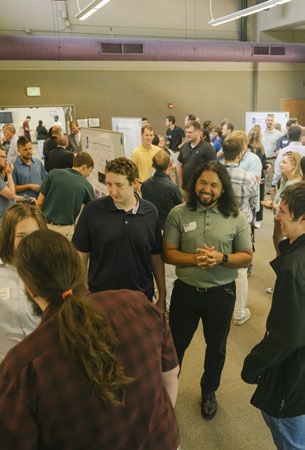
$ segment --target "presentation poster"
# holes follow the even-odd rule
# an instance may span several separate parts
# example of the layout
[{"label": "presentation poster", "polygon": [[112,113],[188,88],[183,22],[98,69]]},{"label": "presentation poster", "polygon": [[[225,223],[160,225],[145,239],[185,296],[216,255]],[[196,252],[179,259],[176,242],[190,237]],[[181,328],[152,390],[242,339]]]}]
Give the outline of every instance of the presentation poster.
[{"label": "presentation poster", "polygon": [[276,123],[280,123],[282,128],[283,134],[286,132],[286,123],[288,119],[289,121],[289,112],[268,111],[266,112],[246,112],[246,125],[245,127],[247,134],[254,125],[260,125],[260,126],[263,131],[266,127],[265,119],[266,121],[267,114],[274,114],[274,118],[275,118],[274,122]]},{"label": "presentation poster", "polygon": [[105,167],[108,161],[118,157],[125,156],[124,143],[124,137],[123,133],[117,133],[112,131],[95,128],[82,128],[81,136],[82,140],[82,149],[91,155],[94,161],[94,168],[89,177],[88,180],[92,185],[95,191],[96,199],[108,194],[107,188],[105,182]]},{"label": "presentation poster", "polygon": [[125,156],[130,158],[132,150],[141,144],[141,136],[142,118],[132,118],[116,117],[112,117],[112,130],[116,132],[120,132],[124,134],[125,140]]}]

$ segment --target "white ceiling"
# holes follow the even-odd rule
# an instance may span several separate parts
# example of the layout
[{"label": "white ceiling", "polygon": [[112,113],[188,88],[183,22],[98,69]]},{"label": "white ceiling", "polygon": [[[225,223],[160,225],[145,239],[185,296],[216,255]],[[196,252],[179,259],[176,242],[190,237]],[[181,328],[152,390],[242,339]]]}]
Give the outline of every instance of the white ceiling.
[{"label": "white ceiling", "polygon": [[[103,37],[148,38],[211,39],[238,40],[238,21],[216,27],[209,26],[208,21],[212,19],[211,14],[216,18],[240,9],[238,0],[113,0],[84,22],[79,21],[74,17],[78,10],[89,4],[91,0],[1,0],[0,35],[67,36],[99,36]],[[303,29],[305,22],[299,15],[298,21],[292,20],[281,23],[281,34],[289,32],[291,37],[291,30]],[[281,8],[282,16],[288,9],[288,4],[271,9],[273,10]],[[248,0],[248,6],[255,4],[257,0]],[[293,0],[292,3],[302,1],[304,11],[304,0]],[[273,22],[269,20],[271,28],[275,29]],[[269,12],[262,13],[267,16]],[[254,18],[250,19],[254,24]]]}]

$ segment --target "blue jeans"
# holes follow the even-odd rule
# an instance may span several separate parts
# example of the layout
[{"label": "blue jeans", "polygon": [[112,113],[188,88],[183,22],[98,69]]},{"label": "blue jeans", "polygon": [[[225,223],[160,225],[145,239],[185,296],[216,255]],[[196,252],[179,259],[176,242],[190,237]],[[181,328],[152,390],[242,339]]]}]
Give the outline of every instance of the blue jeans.
[{"label": "blue jeans", "polygon": [[305,415],[297,416],[289,418],[277,418],[267,415],[265,412],[261,411],[263,417],[272,434],[274,442],[278,450],[305,450]]}]

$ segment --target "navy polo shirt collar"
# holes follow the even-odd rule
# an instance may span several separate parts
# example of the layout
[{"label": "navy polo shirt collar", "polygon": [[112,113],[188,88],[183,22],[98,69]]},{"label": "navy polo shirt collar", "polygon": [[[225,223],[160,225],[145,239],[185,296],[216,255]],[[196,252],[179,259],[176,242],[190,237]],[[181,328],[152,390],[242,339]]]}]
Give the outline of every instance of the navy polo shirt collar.
[{"label": "navy polo shirt collar", "polygon": [[126,211],[121,208],[113,201],[111,197],[110,198],[113,204],[117,210],[121,210],[125,212],[126,213],[137,214],[139,212],[140,206],[140,197],[135,192],[134,196],[136,197],[137,202],[135,206],[135,207],[128,211]]}]

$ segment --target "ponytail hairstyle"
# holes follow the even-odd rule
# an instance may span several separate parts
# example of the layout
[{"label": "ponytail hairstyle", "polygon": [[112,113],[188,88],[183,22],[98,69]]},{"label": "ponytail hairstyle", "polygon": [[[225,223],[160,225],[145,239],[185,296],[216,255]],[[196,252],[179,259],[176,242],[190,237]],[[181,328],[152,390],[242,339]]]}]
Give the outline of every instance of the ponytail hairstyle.
[{"label": "ponytail hairstyle", "polygon": [[14,262],[20,276],[34,298],[38,296],[44,299],[53,310],[58,310],[58,314],[60,345],[63,352],[77,364],[82,367],[90,382],[94,392],[106,406],[115,406],[124,405],[125,397],[125,387],[134,380],[126,377],[116,358],[117,339],[105,316],[96,309],[93,302],[80,294],[86,283],[84,269],[78,254],[72,244],[63,236],[51,230],[38,230],[25,237],[21,242],[17,250]]}]

